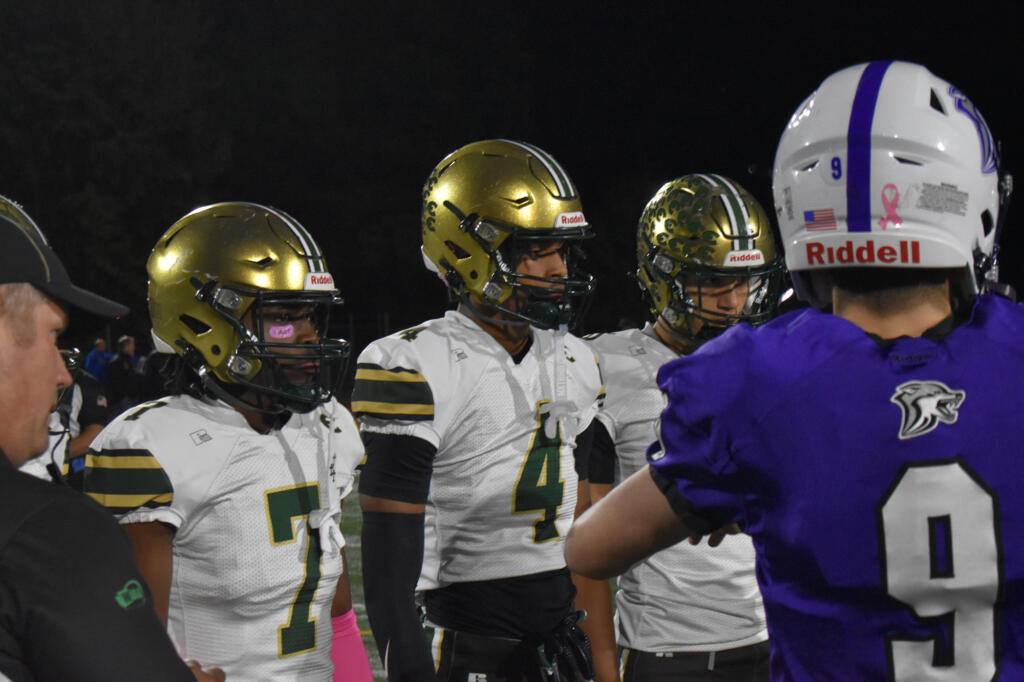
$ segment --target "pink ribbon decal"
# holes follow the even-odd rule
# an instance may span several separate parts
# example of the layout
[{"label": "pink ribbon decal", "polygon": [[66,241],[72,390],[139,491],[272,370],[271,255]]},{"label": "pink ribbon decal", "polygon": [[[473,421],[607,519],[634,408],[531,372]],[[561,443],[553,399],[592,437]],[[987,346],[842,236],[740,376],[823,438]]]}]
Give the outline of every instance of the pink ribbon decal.
[{"label": "pink ribbon decal", "polygon": [[898,189],[895,185],[890,183],[884,186],[882,190],[881,197],[882,204],[886,214],[879,222],[880,227],[884,230],[890,224],[898,228],[902,223],[902,219],[897,215],[896,211],[899,201],[899,194]]},{"label": "pink ribbon decal", "polygon": [[273,326],[268,329],[269,336],[274,339],[284,339],[291,338],[295,332],[293,324],[285,324],[287,325]]}]

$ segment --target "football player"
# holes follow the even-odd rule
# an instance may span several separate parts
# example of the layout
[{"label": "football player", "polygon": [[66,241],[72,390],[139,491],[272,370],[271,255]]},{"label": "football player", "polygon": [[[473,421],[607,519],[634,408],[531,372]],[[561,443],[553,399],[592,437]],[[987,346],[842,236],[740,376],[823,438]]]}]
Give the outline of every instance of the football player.
[{"label": "football player", "polygon": [[1018,491],[1024,470],[1018,447],[1024,436],[1018,407],[1024,400],[1024,310],[985,290],[1009,184],[1000,180],[997,148],[982,116],[961,91],[917,64],[880,60],[848,68],[831,75],[795,112],[779,143],[774,170],[774,194],[787,261],[798,294],[817,306],[832,305],[831,314],[813,308],[789,313],[754,330],[741,326],[661,369],[658,380],[669,400],[649,466],[623,483],[583,518],[567,545],[570,566],[596,576],[618,572],[641,556],[687,536],[738,524],[755,542],[759,580],[772,639],[772,679],[959,680],[1024,679],[1019,625],[1024,619],[1024,548],[1013,538],[1024,517]]},{"label": "football player", "polygon": [[198,208],[177,221],[157,242],[148,261],[150,311],[154,340],[162,351],[176,353],[179,364],[170,396],[136,406],[116,418],[92,444],[84,472],[85,491],[117,515],[132,542],[136,557],[154,596],[154,605],[183,656],[218,664],[231,679],[326,680],[334,679],[369,680],[368,664],[352,611],[338,525],[341,498],[350,490],[363,449],[352,417],[332,396],[349,351],[346,341],[325,338],[330,311],[341,301],[320,249],[302,225],[281,211],[251,203],[228,202]]},{"label": "football player", "polygon": [[[665,403],[655,378],[660,365],[687,354],[737,323],[762,324],[771,318],[778,307],[783,279],[782,257],[766,213],[754,197],[736,183],[718,174],[699,174],[680,177],[663,185],[643,209],[637,232],[637,278],[655,320],[642,328],[587,337],[600,361],[607,395],[597,418],[590,461],[591,498],[598,499],[615,483],[645,466],[645,450],[657,437],[657,423]],[[620,577],[616,600],[617,641],[621,649],[620,667],[623,681],[768,679],[768,636],[754,569],[754,550],[749,537],[737,535],[714,549],[682,543],[655,554]]]},{"label": "football player", "polygon": [[[364,579],[369,619],[390,680],[459,679],[589,679],[588,645],[577,625],[573,585],[562,554],[563,540],[582,497],[573,449],[592,420],[602,388],[594,353],[567,330],[592,288],[592,280],[576,270],[580,242],[591,234],[576,191],[563,168],[546,152],[529,144],[501,139],[475,142],[446,155],[429,176],[423,189],[422,248],[427,267],[439,275],[458,302],[456,311],[371,343],[359,357],[352,402],[368,452],[360,483]],[[413,599],[418,591],[427,625],[433,629],[433,656]]]}]

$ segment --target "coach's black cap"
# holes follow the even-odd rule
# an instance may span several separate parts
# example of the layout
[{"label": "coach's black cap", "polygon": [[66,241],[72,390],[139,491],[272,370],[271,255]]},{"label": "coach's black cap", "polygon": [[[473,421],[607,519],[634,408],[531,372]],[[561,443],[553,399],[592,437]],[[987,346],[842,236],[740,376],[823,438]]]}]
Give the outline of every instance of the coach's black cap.
[{"label": "coach's black cap", "polygon": [[27,282],[57,301],[100,316],[111,317],[127,314],[128,308],[118,303],[75,286],[71,281],[65,268],[46,240],[40,229],[18,204],[0,195],[0,284]]}]

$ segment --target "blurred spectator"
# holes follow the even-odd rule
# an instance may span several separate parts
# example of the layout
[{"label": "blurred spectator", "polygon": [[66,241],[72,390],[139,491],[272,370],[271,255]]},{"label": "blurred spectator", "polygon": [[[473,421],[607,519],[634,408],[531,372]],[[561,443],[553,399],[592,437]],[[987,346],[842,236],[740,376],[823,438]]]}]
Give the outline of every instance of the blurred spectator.
[{"label": "blurred spectator", "polygon": [[85,362],[85,370],[98,380],[102,384],[106,385],[107,381],[107,371],[108,363],[116,356],[112,353],[106,352],[106,341],[102,338],[97,338],[94,342],[94,346],[87,356]]},{"label": "blurred spectator", "polygon": [[118,351],[116,355],[107,366],[107,380],[108,394],[114,415],[118,414],[138,403],[141,384],[141,378],[135,370],[135,341],[133,337],[124,334],[118,340]]}]

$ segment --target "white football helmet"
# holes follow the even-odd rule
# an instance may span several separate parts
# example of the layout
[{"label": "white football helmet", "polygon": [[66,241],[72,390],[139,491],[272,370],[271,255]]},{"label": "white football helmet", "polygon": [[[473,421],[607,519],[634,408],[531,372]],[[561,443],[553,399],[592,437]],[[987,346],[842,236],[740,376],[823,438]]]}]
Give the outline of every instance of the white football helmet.
[{"label": "white football helmet", "polygon": [[1000,188],[998,151],[983,117],[961,91],[917,64],[895,61],[877,61],[847,68],[828,77],[794,113],[778,144],[773,175],[773,193],[788,267],[799,297],[821,307],[829,302],[830,292],[814,287],[813,271],[838,267],[965,268],[962,291],[977,294],[992,264],[1002,191],[1009,192],[1009,180]]}]

